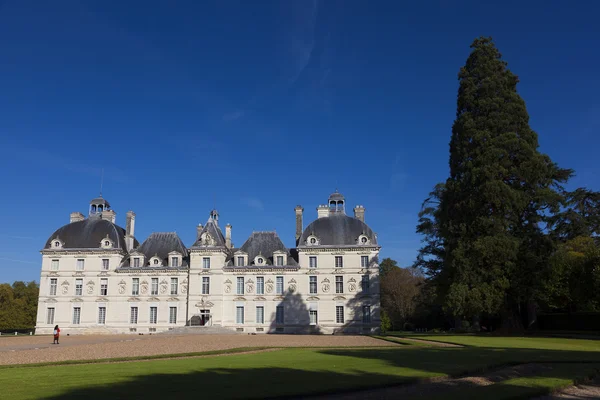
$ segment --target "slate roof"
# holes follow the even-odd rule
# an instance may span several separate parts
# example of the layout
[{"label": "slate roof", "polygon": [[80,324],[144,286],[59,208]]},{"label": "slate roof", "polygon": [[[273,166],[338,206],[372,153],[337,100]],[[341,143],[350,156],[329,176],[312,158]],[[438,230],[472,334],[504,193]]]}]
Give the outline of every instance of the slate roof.
[{"label": "slate roof", "polygon": [[272,231],[265,231],[261,232],[253,232],[243,245],[237,249],[233,249],[233,254],[237,251],[242,251],[248,254],[248,261],[250,265],[254,265],[254,258],[260,254],[267,260],[267,264],[271,266],[274,264],[274,260],[273,253],[276,251],[283,251],[287,256],[287,266],[296,266],[298,265],[297,261],[279,238],[276,232]]},{"label": "slate roof", "polygon": [[299,247],[305,246],[307,240],[310,235],[314,235],[318,238],[320,246],[343,246],[356,245],[358,239],[361,234],[365,235],[369,238],[372,245],[377,245],[377,239],[370,227],[363,222],[357,219],[341,213],[334,213],[326,217],[318,218],[307,226],[299,240]]},{"label": "slate roof", "polygon": [[[145,263],[144,267],[153,267],[148,263],[152,257],[157,256],[162,262],[161,269],[168,268],[169,262],[169,253],[175,251],[176,251],[182,254],[182,262],[179,268],[183,267],[186,268],[189,266],[189,261],[188,252],[183,242],[175,232],[154,232],[138,247],[131,252],[138,252],[144,254],[145,258]],[[129,257],[126,257],[123,261],[122,267],[130,267],[130,262]]]},{"label": "slate roof", "polygon": [[[113,242],[115,248],[119,248],[127,252],[125,241],[125,230],[110,221],[97,218],[90,218],[65,225],[54,232],[47,240],[44,248],[50,248],[51,242],[57,238],[63,242],[63,249],[89,249],[100,248],[100,244],[103,239],[107,237]],[[134,238],[134,247],[140,245]]]},{"label": "slate roof", "polygon": [[192,247],[203,247],[207,246],[200,240],[206,232],[214,239],[214,243],[211,247],[225,247],[226,243],[225,237],[222,232],[217,223],[216,223],[210,218],[198,236]]}]

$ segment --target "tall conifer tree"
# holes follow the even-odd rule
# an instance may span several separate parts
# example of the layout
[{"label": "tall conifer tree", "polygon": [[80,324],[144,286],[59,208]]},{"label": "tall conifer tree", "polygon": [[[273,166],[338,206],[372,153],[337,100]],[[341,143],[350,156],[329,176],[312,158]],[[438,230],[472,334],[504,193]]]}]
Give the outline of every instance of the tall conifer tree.
[{"label": "tall conifer tree", "polygon": [[537,271],[545,264],[552,250],[552,243],[544,231],[548,217],[558,211],[563,197],[562,185],[573,172],[558,167],[547,155],[540,153],[537,134],[529,127],[529,117],[523,100],[516,91],[518,79],[507,67],[491,38],[477,38],[471,46],[472,51],[465,64],[460,70],[456,120],[453,125],[450,146],[450,176],[443,185],[438,185],[423,210],[417,231],[426,235],[425,244],[417,262],[429,270],[447,309],[457,317],[469,318],[482,314],[502,314],[505,321],[520,324],[513,316],[521,310],[520,306],[532,301],[535,296]]}]

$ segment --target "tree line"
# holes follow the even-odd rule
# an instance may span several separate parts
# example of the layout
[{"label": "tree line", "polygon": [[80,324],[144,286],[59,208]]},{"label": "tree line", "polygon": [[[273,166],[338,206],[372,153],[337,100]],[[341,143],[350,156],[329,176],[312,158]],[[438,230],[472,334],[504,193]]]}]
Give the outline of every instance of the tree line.
[{"label": "tree line", "polygon": [[39,289],[39,285],[34,281],[29,282],[15,281],[12,285],[5,283],[0,284],[0,331],[34,329],[36,322]]},{"label": "tree line", "polygon": [[561,167],[539,149],[538,134],[531,129],[525,103],[517,91],[518,77],[511,72],[491,38],[480,37],[475,40],[465,65],[460,70],[456,114],[449,145],[449,177],[435,186],[421,208],[417,230],[424,238],[414,266],[403,269],[388,269],[395,261],[387,259],[382,261],[381,290],[384,319],[391,318],[404,323],[411,320],[477,330],[483,325],[513,331],[536,327],[538,312],[555,312],[600,311],[600,250],[598,240],[600,225],[600,194],[584,187],[570,191],[565,188],[575,171]]}]

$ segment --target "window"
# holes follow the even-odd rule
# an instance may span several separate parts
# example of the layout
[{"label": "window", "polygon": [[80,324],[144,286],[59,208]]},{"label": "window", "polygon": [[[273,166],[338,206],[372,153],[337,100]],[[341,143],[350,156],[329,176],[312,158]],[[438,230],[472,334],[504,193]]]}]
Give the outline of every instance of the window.
[{"label": "window", "polygon": [[106,247],[110,246],[110,242],[109,241],[105,241],[104,243],[105,247]]},{"label": "window", "polygon": [[101,279],[100,294],[101,296],[105,296],[107,295],[108,287],[108,280],[107,278],[103,278]]},{"label": "window", "polygon": [[81,296],[83,291],[83,279],[76,279],[75,284],[75,295],[77,296]]},{"label": "window", "polygon": [[81,308],[79,307],[74,307],[73,310],[73,316],[72,323],[77,325],[80,324]]},{"label": "window", "polygon": [[139,278],[133,278],[132,281],[132,295],[136,296],[139,295]]},{"label": "window", "polygon": [[207,269],[210,268],[210,258],[208,257],[204,257],[203,260],[203,268]]},{"label": "window", "polygon": [[362,307],[363,315],[362,322],[365,324],[371,323],[371,313],[370,306],[368,305],[366,305]]},{"label": "window", "polygon": [[158,278],[152,278],[151,281],[151,295],[158,295]]},{"label": "window", "polygon": [[342,306],[336,306],[336,323],[344,323],[344,307]]},{"label": "window", "polygon": [[242,256],[238,256],[237,259],[237,266],[243,266],[244,264],[244,257]]},{"label": "window", "polygon": [[177,322],[177,307],[170,307],[169,319],[169,323],[174,324]]},{"label": "window", "polygon": [[49,324],[54,324],[55,309],[54,307],[51,307],[47,308],[47,314],[46,323]]},{"label": "window", "polygon": [[257,277],[256,292],[258,294],[264,294],[264,277]]},{"label": "window", "polygon": [[369,275],[363,275],[362,278],[361,284],[362,292],[365,293],[369,293],[369,289],[370,285]]},{"label": "window", "polygon": [[54,271],[58,270],[59,268],[59,260],[52,260],[51,263],[51,270]]},{"label": "window", "polygon": [[203,277],[202,280],[202,294],[210,294],[210,277]]},{"label": "window", "polygon": [[154,259],[153,261],[153,265],[159,265],[159,260],[158,259]]},{"label": "window", "polygon": [[281,295],[283,294],[283,278],[282,276],[278,276],[277,278],[276,276],[276,294]]},{"label": "window", "polygon": [[106,307],[99,307],[98,310],[98,324],[105,324],[106,316]]},{"label": "window", "polygon": [[244,278],[242,277],[237,277],[237,293],[238,295],[242,295],[244,292]]},{"label": "window", "polygon": [[335,256],[335,267],[338,268],[342,268],[343,266],[343,257],[341,256]]},{"label": "window", "polygon": [[156,324],[157,322],[157,307],[150,307],[150,319],[149,323],[152,324]]},{"label": "window", "polygon": [[361,267],[364,268],[368,268],[369,266],[369,257],[367,256],[361,256]]},{"label": "window", "polygon": [[102,259],[102,270],[109,270],[109,259]]},{"label": "window", "polygon": [[137,324],[138,322],[138,307],[131,307],[130,310],[130,324]]},{"label": "window", "polygon": [[309,259],[309,267],[312,268],[317,268],[317,257],[315,256],[310,256]]},{"label": "window", "polygon": [[140,258],[135,257],[133,261],[134,261],[133,264],[134,268],[139,268],[140,266]]},{"label": "window", "polygon": [[336,276],[336,293],[340,294],[343,293],[343,276]]},{"label": "window", "polygon": [[310,321],[310,325],[317,325],[318,320],[317,315],[317,310],[310,310],[309,313]]},{"label": "window", "polygon": [[312,244],[316,244],[316,238],[312,237],[314,238],[310,238],[310,243]]},{"label": "window", "polygon": [[54,244],[55,247],[60,247],[60,242],[59,241],[55,241]]},{"label": "window", "polygon": [[178,267],[179,265],[179,258],[177,257],[172,257],[171,260],[171,266],[174,267]]},{"label": "window", "polygon": [[256,309],[256,323],[260,324],[264,324],[264,307],[262,306],[257,306]]},{"label": "window", "polygon": [[283,324],[284,322],[284,307],[282,306],[276,306],[276,323],[279,324]]},{"label": "window", "polygon": [[317,277],[315,276],[310,276],[309,279],[309,293],[312,294],[316,294],[317,292]]},{"label": "window", "polygon": [[51,278],[50,281],[50,295],[56,295],[57,289],[57,278]]},{"label": "window", "polygon": [[84,270],[85,260],[83,259],[78,259],[77,262],[76,266],[76,270],[80,271]]},{"label": "window", "polygon": [[363,244],[367,244],[368,240],[366,237],[362,237],[361,239],[361,243]]},{"label": "window", "polygon": [[262,265],[264,263],[264,259],[259,257],[257,260],[257,263]]},{"label": "window", "polygon": [[236,323],[239,324],[243,324],[244,322],[244,307],[242,306],[237,306],[236,309]]},{"label": "window", "polygon": [[276,265],[279,266],[283,266],[284,262],[284,257],[282,256],[277,256],[276,259]]},{"label": "window", "polygon": [[178,278],[171,278],[171,295],[177,295],[178,289]]}]

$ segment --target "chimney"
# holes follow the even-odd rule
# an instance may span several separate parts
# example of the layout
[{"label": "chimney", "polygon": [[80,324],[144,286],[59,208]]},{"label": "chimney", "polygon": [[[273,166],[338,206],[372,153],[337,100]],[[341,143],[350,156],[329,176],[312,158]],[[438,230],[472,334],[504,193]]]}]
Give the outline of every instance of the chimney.
[{"label": "chimney", "polygon": [[364,213],[365,215],[365,208],[361,205],[356,205],[354,209],[354,217],[359,220],[363,222],[365,222]]},{"label": "chimney", "polygon": [[228,223],[225,228],[226,228],[226,247],[230,249],[232,248],[231,237],[231,231],[232,227],[231,224]]},{"label": "chimney", "polygon": [[203,229],[203,225],[202,224],[198,224],[197,229],[197,235],[196,239],[197,241],[200,237],[200,235]]},{"label": "chimney", "polygon": [[328,217],[330,212],[330,210],[328,206],[326,205],[319,205],[317,208],[318,219],[319,218]]},{"label": "chimney", "polygon": [[296,245],[298,245],[300,237],[301,237],[303,229],[303,213],[304,209],[299,205],[298,204],[295,208],[296,224],[296,233],[295,237],[296,241]]},{"label": "chimney", "polygon": [[116,212],[112,210],[105,210],[101,212],[101,217],[103,220],[107,220],[113,223],[114,225],[116,218]]},{"label": "chimney", "polygon": [[132,211],[128,211],[126,214],[126,234],[125,238],[127,250],[130,251],[133,249],[134,244],[135,222],[135,218],[136,214]]},{"label": "chimney", "polygon": [[79,212],[74,212],[70,214],[70,223],[81,221],[83,221],[85,218],[83,214]]}]

